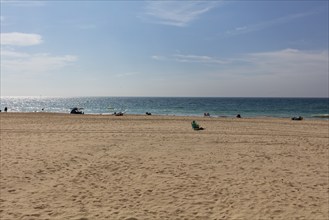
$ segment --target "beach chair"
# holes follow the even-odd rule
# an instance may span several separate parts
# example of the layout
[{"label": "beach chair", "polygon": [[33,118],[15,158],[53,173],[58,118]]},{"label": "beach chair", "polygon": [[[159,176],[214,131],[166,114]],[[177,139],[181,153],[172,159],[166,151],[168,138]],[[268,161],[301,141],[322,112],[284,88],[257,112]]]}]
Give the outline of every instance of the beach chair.
[{"label": "beach chair", "polygon": [[198,125],[200,124],[196,123],[198,122],[192,121],[191,125],[194,130],[203,130],[203,128]]}]

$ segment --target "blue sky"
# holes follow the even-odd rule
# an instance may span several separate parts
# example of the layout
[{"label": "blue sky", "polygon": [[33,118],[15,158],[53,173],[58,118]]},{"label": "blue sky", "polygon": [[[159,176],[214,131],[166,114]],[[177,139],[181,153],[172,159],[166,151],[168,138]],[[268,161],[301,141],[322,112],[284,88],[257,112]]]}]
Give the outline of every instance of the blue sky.
[{"label": "blue sky", "polygon": [[176,96],[239,97],[328,97],[328,1],[156,1],[1,1],[1,96]]}]

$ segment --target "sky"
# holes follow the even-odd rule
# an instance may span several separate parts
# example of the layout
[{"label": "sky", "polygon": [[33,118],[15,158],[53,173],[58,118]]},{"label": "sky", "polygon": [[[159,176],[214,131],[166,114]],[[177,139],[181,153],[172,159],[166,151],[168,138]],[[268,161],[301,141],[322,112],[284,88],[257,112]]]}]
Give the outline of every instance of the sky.
[{"label": "sky", "polygon": [[115,1],[62,1],[58,0],[40,1],[27,1],[1,0],[1,96],[141,96],[164,97],[329,97],[328,60],[328,0],[278,1]]}]

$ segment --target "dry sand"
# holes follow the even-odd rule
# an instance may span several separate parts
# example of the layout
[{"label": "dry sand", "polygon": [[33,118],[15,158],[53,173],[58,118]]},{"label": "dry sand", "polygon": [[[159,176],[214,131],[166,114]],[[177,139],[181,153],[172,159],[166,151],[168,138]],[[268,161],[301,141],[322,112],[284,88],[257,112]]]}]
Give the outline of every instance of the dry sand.
[{"label": "dry sand", "polygon": [[[329,122],[312,120],[294,121],[287,119],[271,119],[199,118],[166,116],[126,116],[77,115],[42,113],[0,113],[1,121],[1,169],[0,220],[33,219],[71,219],[82,220],[105,219],[228,219],[291,219],[324,220],[329,218],[328,163]],[[190,123],[194,118],[207,130],[199,131],[192,130]]]}]

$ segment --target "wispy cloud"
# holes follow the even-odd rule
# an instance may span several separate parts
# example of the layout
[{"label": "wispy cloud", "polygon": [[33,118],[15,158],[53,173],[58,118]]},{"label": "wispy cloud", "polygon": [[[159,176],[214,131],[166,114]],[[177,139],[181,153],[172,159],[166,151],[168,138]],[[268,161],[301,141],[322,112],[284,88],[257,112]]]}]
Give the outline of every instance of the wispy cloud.
[{"label": "wispy cloud", "polygon": [[270,28],[270,27],[282,24],[287,23],[294,20],[309,16],[319,12],[319,10],[314,10],[308,12],[292,14],[270,20],[264,21],[257,23],[240,26],[230,30],[227,30],[224,35],[228,36],[232,36],[250,33],[251,32],[259,31],[265,29]]},{"label": "wispy cloud", "polygon": [[145,16],[142,18],[147,20],[146,21],[159,24],[175,26],[181,27],[186,26],[191,22],[199,18],[201,15],[218,6],[218,2],[204,1],[201,2],[195,1],[152,1],[147,3],[145,10]]},{"label": "wispy cloud", "polygon": [[14,32],[10,33],[1,33],[0,38],[1,36],[1,45],[21,46],[30,46],[40,44],[42,43],[42,39],[41,35],[37,34],[21,33],[17,32]]},{"label": "wispy cloud", "polygon": [[18,58],[23,58],[31,56],[27,53],[21,52],[19,52],[8,50],[1,50],[1,56],[4,58],[11,58],[9,59]]},{"label": "wispy cloud", "polygon": [[134,76],[140,74],[137,72],[129,72],[125,73],[114,75],[119,78],[128,77]]},{"label": "wispy cloud", "polygon": [[25,33],[14,32],[10,33],[1,33],[1,70],[4,74],[8,75],[15,74],[31,74],[46,73],[50,71],[60,69],[76,61],[77,57],[72,55],[54,56],[47,53],[31,53],[23,51],[24,47],[29,46],[33,46],[38,45],[42,43],[42,36],[38,34],[30,33]]},{"label": "wispy cloud", "polygon": [[189,63],[204,64],[211,64],[218,65],[218,74],[221,75],[224,73],[228,75],[250,76],[269,75],[277,75],[302,76],[308,76],[312,74],[317,75],[324,75],[328,73],[328,51],[304,51],[288,48],[283,50],[245,54],[233,57],[227,57],[224,59],[216,57],[204,55],[192,55],[174,54],[169,56],[155,55],[150,58],[159,61],[165,61]]},{"label": "wispy cloud", "polygon": [[217,58],[217,57],[206,56],[192,55],[188,55],[176,54],[172,56],[175,60],[179,62],[194,63],[212,64],[226,64],[229,62],[222,59]]},{"label": "wispy cloud", "polygon": [[154,55],[150,57],[154,60],[163,61],[161,60],[166,60],[167,58],[167,57],[159,55]]},{"label": "wispy cloud", "polygon": [[283,50],[246,54],[240,57],[232,58],[232,64],[220,68],[215,72],[209,74],[209,78],[212,78],[215,82],[216,80],[227,82],[222,84],[223,87],[234,84],[238,91],[236,95],[259,96],[293,96],[316,97],[328,97],[328,51],[305,51],[293,49],[285,49]]},{"label": "wispy cloud", "polygon": [[46,3],[46,1],[40,1],[42,0],[34,1],[24,1],[20,0],[22,1],[14,0],[1,0],[0,3],[2,4],[6,4],[19,7],[37,7],[44,6]]},{"label": "wispy cloud", "polygon": [[57,70],[62,68],[73,63],[77,60],[76,56],[69,55],[59,56],[53,56],[49,54],[44,53],[44,54],[40,53],[36,54],[27,53],[14,51],[5,50],[1,52],[1,66],[3,73],[8,75],[15,74],[27,74],[31,75],[43,73],[47,73],[50,71]]},{"label": "wispy cloud", "polygon": [[217,57],[207,56],[203,55],[183,54],[172,54],[174,55],[166,56],[155,55],[151,57],[152,59],[160,61],[166,61],[166,60],[185,63],[191,63],[210,64],[226,64],[230,62],[227,60],[221,59]]},{"label": "wispy cloud", "polygon": [[242,59],[250,66],[245,67],[245,72],[253,73],[266,74],[298,76],[307,76],[324,75],[328,73],[328,51],[304,51],[293,49],[288,48],[283,50],[267,52],[246,54]]},{"label": "wispy cloud", "polygon": [[[177,71],[176,76],[183,78],[188,77],[189,83],[200,86],[202,92],[206,94],[216,94],[219,90],[222,95],[228,92],[233,96],[274,96],[278,97],[283,96],[328,97],[328,51],[310,51],[287,48],[281,50],[242,54],[225,58],[224,60],[209,56],[182,55],[176,56],[153,56],[152,58],[160,62],[180,62],[182,58],[186,63],[186,68]],[[201,69],[195,67],[196,71],[191,71],[196,65],[202,65]],[[210,62],[214,65],[203,65]],[[189,63],[194,62],[193,68]],[[196,89],[191,89],[192,93]]]},{"label": "wispy cloud", "polygon": [[324,82],[328,82],[328,51],[303,51],[289,48],[283,50],[255,53],[251,53],[229,58],[230,62],[228,65],[220,65],[216,72],[212,72],[209,76],[217,78],[227,78],[245,80],[253,84],[250,80],[256,80],[253,82],[263,83],[267,86],[273,79],[273,85],[280,86],[279,82],[289,85],[290,82],[292,86],[298,82],[305,84],[308,82],[316,82],[320,84]]}]

